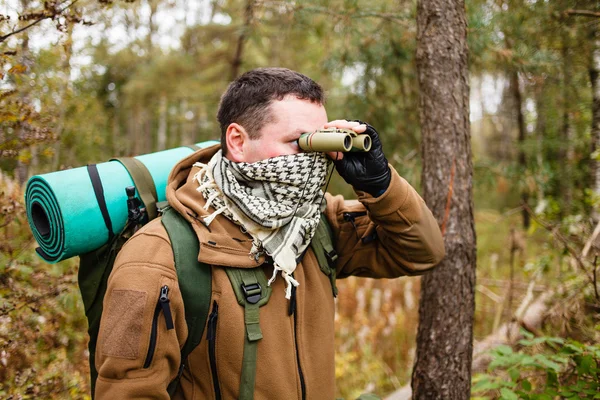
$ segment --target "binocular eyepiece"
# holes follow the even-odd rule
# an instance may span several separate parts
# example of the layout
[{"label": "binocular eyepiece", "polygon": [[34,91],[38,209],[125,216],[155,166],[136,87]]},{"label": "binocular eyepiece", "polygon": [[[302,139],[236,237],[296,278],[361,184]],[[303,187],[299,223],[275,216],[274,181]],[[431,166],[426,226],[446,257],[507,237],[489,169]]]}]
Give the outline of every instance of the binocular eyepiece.
[{"label": "binocular eyepiece", "polygon": [[351,152],[366,152],[370,150],[371,146],[371,139],[369,135],[365,134],[358,134],[351,130],[335,128],[328,128],[309,133],[303,133],[298,140],[298,144],[301,149],[307,151],[330,152],[330,151]]}]

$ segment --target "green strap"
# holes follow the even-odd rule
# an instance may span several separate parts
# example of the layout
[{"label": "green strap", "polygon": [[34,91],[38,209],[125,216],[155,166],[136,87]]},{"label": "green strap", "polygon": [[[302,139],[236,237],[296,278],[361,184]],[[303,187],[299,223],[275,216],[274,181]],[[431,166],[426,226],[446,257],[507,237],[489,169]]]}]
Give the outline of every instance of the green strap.
[{"label": "green strap", "polygon": [[338,290],[336,284],[336,272],[335,263],[338,258],[338,256],[333,246],[332,237],[333,237],[333,233],[324,214],[321,214],[321,219],[314,236],[311,242],[311,246],[317,259],[319,266],[323,273],[329,277],[331,284],[334,297],[337,296]]},{"label": "green strap", "polygon": [[194,152],[203,148],[194,144],[193,144],[191,145],[185,146],[193,150]]},{"label": "green strap", "polygon": [[258,341],[263,338],[262,332],[260,328],[259,317],[259,311],[261,306],[267,303],[273,289],[268,284],[266,277],[262,268],[227,268],[226,271],[235,293],[239,304],[244,306],[244,317],[246,334],[245,337],[239,395],[239,400],[252,400],[254,395]]},{"label": "green strap", "polygon": [[148,219],[151,220],[157,216],[156,203],[158,200],[156,189],[152,176],[144,164],[136,158],[130,157],[121,157],[112,159],[119,162],[126,168],[133,180],[141,200],[144,204],[148,215]]},{"label": "green strap", "polygon": [[198,262],[199,244],[197,237],[190,224],[174,209],[167,207],[163,211],[162,222],[169,236],[173,251],[179,286],[184,304],[186,322],[188,329],[188,337],[181,351],[181,361],[178,375],[176,379],[169,384],[168,391],[172,396],[176,389],[188,356],[191,352],[201,341],[209,310],[212,291],[211,286],[211,269],[209,265]]},{"label": "green strap", "polygon": [[242,368],[239,393],[239,400],[252,400],[254,395],[258,342],[263,337],[260,329],[259,320],[259,308],[258,304],[252,304],[246,301],[245,312],[245,322],[247,334],[245,338],[243,355]]}]

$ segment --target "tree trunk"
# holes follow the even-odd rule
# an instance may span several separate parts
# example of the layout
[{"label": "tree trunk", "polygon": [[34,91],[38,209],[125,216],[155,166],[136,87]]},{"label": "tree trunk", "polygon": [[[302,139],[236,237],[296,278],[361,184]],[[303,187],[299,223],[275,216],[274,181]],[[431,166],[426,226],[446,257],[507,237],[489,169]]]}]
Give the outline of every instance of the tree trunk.
[{"label": "tree trunk", "polygon": [[151,57],[153,53],[153,39],[158,29],[155,19],[158,7],[158,1],[154,0],[149,0],[148,3],[150,10],[147,23],[148,25],[148,32],[146,38],[147,57]]},{"label": "tree trunk", "polygon": [[563,84],[563,124],[562,129],[564,146],[561,150],[563,163],[563,175],[561,181],[563,200],[562,215],[569,215],[571,210],[573,194],[573,185],[572,170],[574,166],[574,153],[573,142],[574,136],[569,95],[571,83],[571,76],[572,72],[570,58],[568,38],[567,33],[563,37],[563,46],[562,50],[563,64],[562,78]]},{"label": "tree trunk", "polygon": [[[517,120],[518,134],[518,162],[519,168],[522,172],[524,178],[527,167],[526,158],[524,147],[526,136],[526,129],[524,117],[522,109],[522,97],[519,82],[518,72],[513,69],[510,73],[510,85],[513,97]],[[526,209],[522,209],[522,213],[523,225],[524,229],[528,229],[530,225],[530,216]],[[521,200],[524,204],[528,204],[529,195],[528,188],[525,186],[521,188]]]},{"label": "tree trunk", "polygon": [[[19,63],[27,68],[27,73],[31,72],[32,63],[29,46],[29,33],[25,30],[22,34],[22,41],[20,51]],[[29,172],[29,163],[24,161],[20,158],[18,158],[15,170],[15,177],[18,183],[22,185],[27,181]],[[22,88],[19,92],[20,100],[23,104],[22,108],[25,109],[31,102],[28,89]],[[21,141],[25,141],[26,129],[20,125],[17,136]],[[24,13],[29,9],[29,0],[21,0],[21,6]]]},{"label": "tree trunk", "polygon": [[476,255],[472,192],[472,160],[470,138],[467,31],[464,0],[419,0],[417,4],[417,67],[420,90],[420,116],[422,135],[423,170],[422,175],[424,199],[442,226],[446,249],[446,257],[435,270],[423,277],[419,313],[420,322],[418,330],[416,359],[412,377],[413,399],[466,399],[470,398]]},{"label": "tree trunk", "polygon": [[[590,76],[592,91],[592,127],[591,131],[592,149],[595,156],[592,162],[592,187],[596,195],[600,196],[600,157],[597,155],[600,154],[600,29],[595,28],[593,32],[592,43],[592,54],[589,72]],[[596,219],[600,221],[600,216],[596,215]]]},{"label": "tree trunk", "polygon": [[[545,83],[541,83],[536,90],[536,125],[535,129],[536,135],[536,144],[537,142],[536,150],[537,152],[536,157],[537,167],[540,175],[542,173],[544,165],[545,147],[546,116],[545,113],[544,105]],[[537,188],[538,205],[544,202],[544,184],[539,184]]]},{"label": "tree trunk", "polygon": [[159,108],[159,119],[157,137],[157,150],[162,150],[166,149],[167,140],[168,110],[168,103],[166,94],[162,93],[160,97]]},{"label": "tree trunk", "polygon": [[67,24],[66,40],[63,46],[65,52],[62,64],[63,77],[60,90],[61,106],[59,110],[58,118],[55,130],[56,137],[56,141],[53,147],[54,150],[52,162],[52,170],[54,171],[60,169],[60,155],[62,144],[60,139],[66,122],[67,100],[70,96],[71,88],[71,80],[70,76],[71,72],[71,68],[70,63],[72,55],[73,43],[73,24]]},{"label": "tree trunk", "polygon": [[189,124],[187,119],[186,114],[188,110],[188,103],[186,99],[182,99],[180,102],[179,118],[180,128],[181,133],[180,138],[179,146],[186,146],[191,144],[189,140]]},{"label": "tree trunk", "polygon": [[238,77],[240,67],[242,63],[242,59],[244,46],[246,40],[248,36],[253,17],[254,11],[254,0],[248,0],[245,9],[245,17],[244,24],[241,31],[236,47],[236,51],[231,65],[231,71],[230,80],[233,80]]}]

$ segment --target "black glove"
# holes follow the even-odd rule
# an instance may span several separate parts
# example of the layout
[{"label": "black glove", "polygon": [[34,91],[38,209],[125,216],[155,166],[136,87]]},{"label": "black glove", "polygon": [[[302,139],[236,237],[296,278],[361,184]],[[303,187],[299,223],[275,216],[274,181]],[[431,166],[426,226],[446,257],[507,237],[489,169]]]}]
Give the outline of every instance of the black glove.
[{"label": "black glove", "polygon": [[386,191],[389,186],[391,179],[391,173],[388,166],[388,162],[383,152],[382,147],[377,131],[370,125],[358,120],[356,122],[367,125],[367,129],[364,133],[369,135],[373,144],[369,152],[350,152],[344,153],[343,159],[334,162],[336,168],[341,177],[356,190],[364,191],[370,194],[374,197],[378,197]]}]

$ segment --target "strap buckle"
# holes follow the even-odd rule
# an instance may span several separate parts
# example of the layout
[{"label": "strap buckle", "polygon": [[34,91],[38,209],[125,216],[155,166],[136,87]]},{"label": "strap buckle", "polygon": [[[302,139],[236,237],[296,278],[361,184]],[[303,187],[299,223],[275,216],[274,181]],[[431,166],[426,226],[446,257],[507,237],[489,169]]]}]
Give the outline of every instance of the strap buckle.
[{"label": "strap buckle", "polygon": [[332,264],[338,259],[338,255],[336,251],[333,249],[329,252],[326,250],[324,250],[325,255],[330,264]]},{"label": "strap buckle", "polygon": [[259,302],[261,298],[262,294],[262,289],[260,283],[254,283],[247,285],[242,283],[241,286],[242,289],[247,302],[251,304],[255,304]]}]

